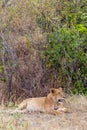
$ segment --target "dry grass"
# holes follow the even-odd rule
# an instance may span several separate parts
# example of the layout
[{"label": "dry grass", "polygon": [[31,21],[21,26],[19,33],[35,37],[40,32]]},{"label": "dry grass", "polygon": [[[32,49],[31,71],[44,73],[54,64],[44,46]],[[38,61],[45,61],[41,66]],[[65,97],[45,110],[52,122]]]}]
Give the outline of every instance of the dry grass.
[{"label": "dry grass", "polygon": [[87,130],[87,98],[83,96],[73,96],[68,98],[65,105],[68,106],[69,113],[67,113],[57,116],[45,114],[40,113],[24,114],[20,114],[10,115],[10,111],[13,109],[7,108],[4,109],[0,108],[0,130],[31,130]]}]

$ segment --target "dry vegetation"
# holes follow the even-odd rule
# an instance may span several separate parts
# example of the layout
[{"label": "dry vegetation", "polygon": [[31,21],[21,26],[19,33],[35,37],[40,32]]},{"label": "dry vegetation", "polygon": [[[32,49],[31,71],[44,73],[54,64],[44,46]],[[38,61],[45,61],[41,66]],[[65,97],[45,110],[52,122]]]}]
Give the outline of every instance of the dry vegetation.
[{"label": "dry vegetation", "polygon": [[87,97],[81,96],[71,96],[66,99],[66,101],[65,105],[69,107],[68,108],[69,112],[58,116],[51,115],[40,113],[36,113],[28,114],[30,113],[24,114],[18,114],[10,115],[10,111],[11,112],[13,108],[3,108],[5,109],[0,108],[0,130],[18,130],[16,129],[25,130],[87,130]]},{"label": "dry vegetation", "polygon": [[71,1],[69,0],[64,1],[58,0],[20,0],[0,0],[0,82],[2,82],[2,85],[0,85],[0,89],[1,91],[1,87],[5,82],[5,86],[3,90],[4,92],[0,91],[1,98],[0,99],[0,104],[2,97],[15,103],[21,99],[34,96],[45,96],[50,87],[57,87],[61,86],[67,91],[73,90],[73,93],[82,93],[87,94],[87,36],[87,10],[86,6],[87,0],[82,1],[76,0]]}]

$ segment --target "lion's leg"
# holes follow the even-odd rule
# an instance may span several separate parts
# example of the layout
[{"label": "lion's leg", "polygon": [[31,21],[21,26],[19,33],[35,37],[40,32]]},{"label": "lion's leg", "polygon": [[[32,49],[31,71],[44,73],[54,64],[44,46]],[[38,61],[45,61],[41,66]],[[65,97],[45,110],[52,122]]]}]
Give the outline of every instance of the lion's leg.
[{"label": "lion's leg", "polygon": [[47,114],[58,115],[64,113],[63,111],[59,110],[47,110],[46,112]]},{"label": "lion's leg", "polygon": [[28,112],[27,109],[19,110],[21,109],[16,108],[15,110],[11,112],[11,115],[16,114],[18,113],[23,114]]},{"label": "lion's leg", "polygon": [[67,112],[67,108],[63,107],[61,109],[61,107],[56,110],[58,111]]}]

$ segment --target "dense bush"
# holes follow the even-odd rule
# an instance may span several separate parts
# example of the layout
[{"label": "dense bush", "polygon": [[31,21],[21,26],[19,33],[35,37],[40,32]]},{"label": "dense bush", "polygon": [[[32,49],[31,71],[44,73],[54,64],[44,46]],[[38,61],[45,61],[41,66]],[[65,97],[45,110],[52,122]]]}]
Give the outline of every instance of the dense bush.
[{"label": "dense bush", "polygon": [[[53,15],[54,13],[53,17],[51,13],[52,9],[50,12],[49,10],[44,11],[41,16],[42,19],[39,21],[42,21],[38,23],[43,30],[45,30],[45,32],[47,36],[47,44],[45,45],[45,49],[46,49],[44,54],[45,58],[42,59],[46,62],[46,65],[49,70],[50,69],[56,70],[57,72],[58,77],[57,78],[61,80],[62,87],[63,86],[69,88],[67,89],[71,88],[72,92],[75,93],[80,93],[87,94],[87,50],[87,15],[86,10],[87,12],[86,0],[82,1],[68,1],[68,0],[65,2],[64,0],[63,2],[59,1],[55,1],[53,6],[56,8],[53,11]],[[43,16],[45,16],[44,19],[45,27],[42,22]],[[47,19],[49,16],[50,22],[48,22]],[[46,27],[49,25],[50,29]],[[47,11],[49,12],[46,14]],[[47,28],[48,30],[45,29]]]},{"label": "dense bush", "polygon": [[46,54],[46,63],[48,68],[52,68],[56,69],[58,73],[58,78],[59,76],[62,81],[62,85],[70,87],[71,86],[76,87],[73,90],[74,93],[82,93],[87,94],[87,59],[87,49],[86,34],[84,38],[82,36],[81,38],[80,32],[76,29],[64,29],[64,28],[49,34],[48,37],[48,45],[47,50],[45,56]]},{"label": "dense bush", "polygon": [[[8,93],[8,97],[10,100],[10,96],[14,100],[19,99],[17,98],[23,95],[27,97],[40,95],[44,95],[50,87],[57,87],[61,85],[65,88],[72,90],[73,93],[82,93],[87,94],[87,12],[87,0],[79,1],[81,0],[61,0],[45,0],[47,1],[41,0],[31,0],[33,1],[25,0],[27,1],[21,0],[10,0],[6,1],[0,1],[0,80],[4,81],[7,86]],[[36,92],[37,89],[37,94]]]},{"label": "dense bush", "polygon": [[[20,97],[25,98],[33,96],[36,96],[41,94],[41,82],[40,82],[43,75],[43,69],[41,65],[40,57],[39,57],[38,53],[40,49],[40,44],[41,46],[44,40],[43,39],[43,38],[41,30],[38,26],[36,22],[36,10],[33,9],[37,9],[36,6],[36,2],[27,0],[24,3],[24,0],[18,1],[20,0],[15,0],[17,1],[12,1],[12,3],[10,3],[10,6],[7,2],[2,8],[0,3],[0,80],[5,81],[5,82],[7,86],[6,90],[8,91],[8,95],[6,92],[7,95],[5,95],[6,99],[10,99],[15,102],[18,99],[20,99]],[[37,94],[36,92],[37,89]]]}]

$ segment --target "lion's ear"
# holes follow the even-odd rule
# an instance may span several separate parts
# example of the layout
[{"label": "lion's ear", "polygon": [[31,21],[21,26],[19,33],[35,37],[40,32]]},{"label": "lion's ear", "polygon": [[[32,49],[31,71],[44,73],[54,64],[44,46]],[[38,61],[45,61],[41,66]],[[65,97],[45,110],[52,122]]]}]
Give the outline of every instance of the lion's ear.
[{"label": "lion's ear", "polygon": [[61,87],[57,88],[61,91],[62,91],[62,88]]},{"label": "lion's ear", "polygon": [[50,91],[50,93],[54,94],[55,93],[55,89],[53,88],[51,88]]}]

